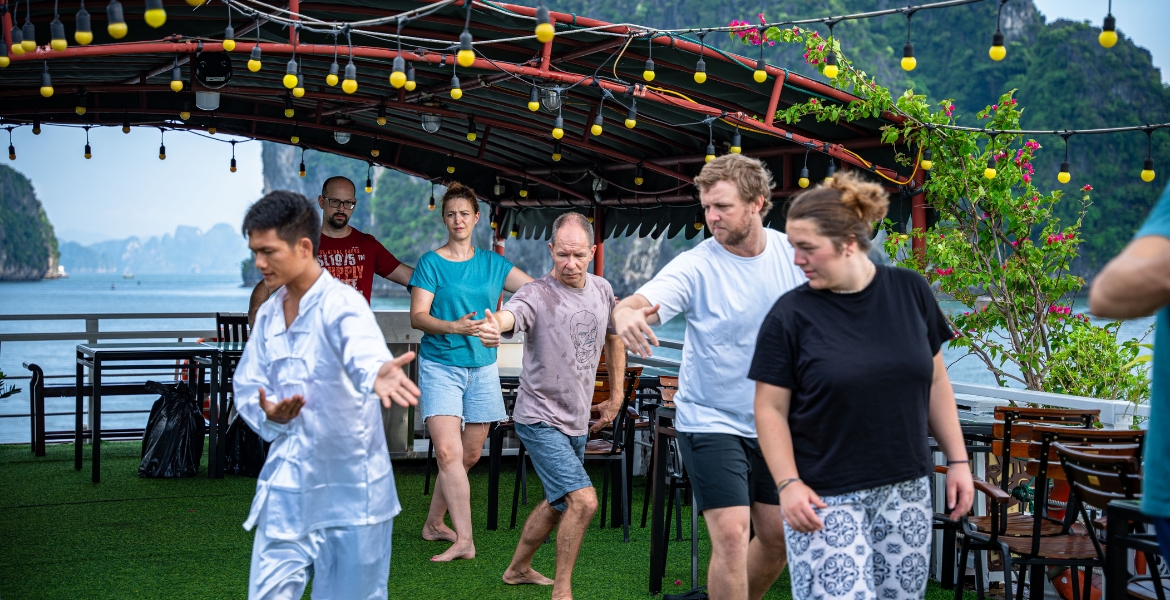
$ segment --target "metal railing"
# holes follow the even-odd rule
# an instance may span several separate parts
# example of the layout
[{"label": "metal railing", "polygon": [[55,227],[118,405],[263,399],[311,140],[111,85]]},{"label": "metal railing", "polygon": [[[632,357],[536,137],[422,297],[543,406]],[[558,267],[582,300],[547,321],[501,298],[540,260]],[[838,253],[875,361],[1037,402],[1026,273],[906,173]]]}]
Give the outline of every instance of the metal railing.
[{"label": "metal railing", "polygon": [[[0,333],[0,343],[7,342],[62,341],[78,340],[96,343],[101,340],[193,338],[205,338],[214,337],[218,334],[214,329],[198,330],[100,331],[101,320],[185,319],[215,319],[217,313],[105,313],[0,315],[0,322],[9,321],[85,321],[85,331]],[[237,315],[245,313],[219,313]]]}]

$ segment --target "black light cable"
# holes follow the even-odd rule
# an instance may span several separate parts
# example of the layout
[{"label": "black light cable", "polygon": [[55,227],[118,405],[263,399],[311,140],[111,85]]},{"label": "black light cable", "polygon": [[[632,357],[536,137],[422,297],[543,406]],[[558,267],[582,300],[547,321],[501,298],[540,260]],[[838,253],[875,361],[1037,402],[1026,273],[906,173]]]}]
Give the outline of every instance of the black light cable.
[{"label": "black light cable", "polygon": [[231,151],[232,153],[230,163],[229,172],[233,173],[237,172],[237,164],[235,156],[235,146],[237,142],[233,140],[229,143],[231,143]]},{"label": "black light cable", "polygon": [[1002,7],[1010,0],[1000,0],[997,15],[996,30],[993,36],[992,44],[989,50],[989,56],[994,61],[1002,61],[1006,56],[1006,48],[1004,44],[1005,38],[1001,29]]},{"label": "black light cable", "polygon": [[92,152],[89,138],[89,134],[90,126],[86,126],[84,127],[86,138],[86,142],[84,148],[84,159],[92,159]]},{"label": "black light cable", "polygon": [[1152,157],[1152,134],[1155,128],[1147,128],[1144,130],[1148,139],[1148,153],[1143,165],[1143,169],[1140,174],[1141,179],[1147,183],[1152,182],[1155,178],[1154,163]]},{"label": "black light cable", "polygon": [[803,166],[800,172],[800,175],[798,181],[799,188],[807,188],[810,184],[808,167],[807,163],[808,157],[811,147],[806,144],[806,152]]},{"label": "black light cable", "polygon": [[699,84],[704,83],[707,79],[706,68],[706,64],[703,58],[705,51],[705,37],[708,31],[700,31],[698,35],[700,42],[700,56],[696,63],[694,76],[694,81]]},{"label": "black light cable", "polygon": [[1057,177],[1058,181],[1062,184],[1066,184],[1071,180],[1069,154],[1069,138],[1073,134],[1070,132],[1065,132],[1059,135],[1064,139],[1065,155],[1064,160],[1060,166],[1060,171]]},{"label": "black light cable", "polygon": [[901,67],[907,72],[912,71],[916,68],[917,62],[914,56],[914,49],[911,40],[911,20],[916,10],[910,10],[906,12],[907,28],[907,37],[903,52],[903,57],[901,60]]}]

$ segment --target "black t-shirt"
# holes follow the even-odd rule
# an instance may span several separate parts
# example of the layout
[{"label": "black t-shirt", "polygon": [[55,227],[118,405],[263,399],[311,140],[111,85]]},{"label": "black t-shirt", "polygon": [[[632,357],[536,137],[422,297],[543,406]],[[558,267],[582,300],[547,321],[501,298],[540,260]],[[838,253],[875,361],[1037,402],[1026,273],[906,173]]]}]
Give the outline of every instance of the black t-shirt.
[{"label": "black t-shirt", "polygon": [[924,277],[908,269],[878,266],[872,283],[853,295],[813,289],[806,283],[779,298],[761,326],[748,378],[792,390],[788,419],[799,477],[820,495],[837,495],[922,477],[934,470],[928,443],[929,396],[933,374],[933,357],[954,334]]}]

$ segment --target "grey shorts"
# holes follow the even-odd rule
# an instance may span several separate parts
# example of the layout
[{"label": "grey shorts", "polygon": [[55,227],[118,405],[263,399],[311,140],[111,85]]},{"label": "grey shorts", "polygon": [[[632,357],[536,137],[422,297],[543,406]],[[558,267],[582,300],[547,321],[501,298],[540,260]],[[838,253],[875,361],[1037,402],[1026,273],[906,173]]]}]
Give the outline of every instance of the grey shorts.
[{"label": "grey shorts", "polygon": [[543,486],[545,496],[551,507],[562,513],[566,508],[565,496],[576,490],[593,487],[584,467],[584,453],[587,435],[569,436],[544,422],[531,425],[516,423],[515,428],[517,435],[523,443]]}]

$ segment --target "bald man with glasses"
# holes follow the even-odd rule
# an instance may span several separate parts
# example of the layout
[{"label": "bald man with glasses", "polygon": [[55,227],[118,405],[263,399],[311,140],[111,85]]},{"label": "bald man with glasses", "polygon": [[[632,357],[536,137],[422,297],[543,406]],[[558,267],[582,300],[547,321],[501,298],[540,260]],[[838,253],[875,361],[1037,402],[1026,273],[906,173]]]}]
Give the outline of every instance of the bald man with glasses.
[{"label": "bald man with glasses", "polygon": [[399,261],[375,238],[350,226],[349,222],[356,205],[356,188],[352,181],[342,176],[336,176],[325,180],[318,202],[323,212],[320,242],[318,250],[318,262],[335,278],[357,289],[369,303],[371,298],[374,273],[403,286],[408,286],[414,270]]}]

